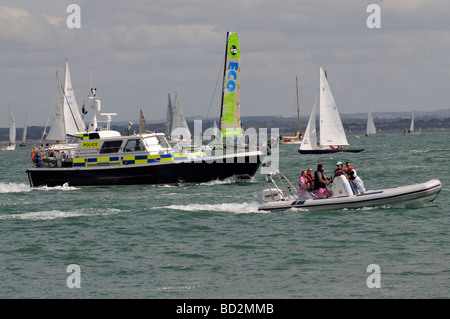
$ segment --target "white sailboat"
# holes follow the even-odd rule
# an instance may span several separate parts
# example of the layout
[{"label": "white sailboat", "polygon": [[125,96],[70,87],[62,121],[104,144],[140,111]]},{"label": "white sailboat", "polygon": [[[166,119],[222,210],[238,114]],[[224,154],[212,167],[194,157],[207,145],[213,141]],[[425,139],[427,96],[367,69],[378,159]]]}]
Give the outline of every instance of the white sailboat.
[{"label": "white sailboat", "polygon": [[404,134],[407,135],[417,135],[421,134],[421,131],[415,131],[415,126],[414,128],[415,122],[415,115],[414,108],[412,112],[412,117],[410,125],[410,127],[407,132],[407,134],[404,130]]},{"label": "white sailboat", "polygon": [[16,146],[15,144],[16,136],[16,126],[14,116],[12,110],[11,105],[9,105],[9,144],[5,146],[2,150],[11,150],[11,151],[15,150]]},{"label": "white sailboat", "polygon": [[368,115],[366,131],[366,136],[375,135],[376,133],[376,129],[372,115],[370,110],[369,108]]},{"label": "white sailboat", "polygon": [[57,88],[58,96],[55,114],[51,128],[45,140],[64,142],[66,142],[68,137],[73,136],[77,133],[86,131],[86,126],[82,118],[75,98],[75,94],[72,85],[68,62],[66,59],[65,68],[64,83],[62,87],[59,78],[59,74],[57,71]]},{"label": "white sailboat", "polygon": [[301,154],[316,154],[342,152],[360,152],[365,149],[354,149],[348,148],[349,143],[348,142],[346,136],[340,117],[334,98],[329,86],[326,72],[321,66],[320,71],[319,105],[319,116],[320,120],[319,125],[320,130],[319,135],[319,144],[317,144],[317,139],[315,119],[315,111],[316,103],[313,109],[305,134],[303,141],[298,151]]},{"label": "white sailboat", "polygon": [[296,136],[280,136],[281,140],[280,143],[283,144],[301,144],[302,140],[302,134],[300,128],[300,120],[299,103],[298,84],[298,79],[296,76],[297,101],[297,105],[298,125],[298,130]]},{"label": "white sailboat", "polygon": [[19,145],[19,146],[23,147],[28,145],[26,141],[27,129],[27,114],[25,114],[24,126],[23,130],[22,141]]},{"label": "white sailboat", "polygon": [[179,102],[177,93],[175,93],[175,98],[172,104],[171,98],[169,92],[168,99],[167,115],[166,128],[166,135],[168,139],[169,143],[174,144],[182,142],[181,143],[186,146],[191,144],[191,139],[192,135],[187,124],[185,117],[183,113]]}]

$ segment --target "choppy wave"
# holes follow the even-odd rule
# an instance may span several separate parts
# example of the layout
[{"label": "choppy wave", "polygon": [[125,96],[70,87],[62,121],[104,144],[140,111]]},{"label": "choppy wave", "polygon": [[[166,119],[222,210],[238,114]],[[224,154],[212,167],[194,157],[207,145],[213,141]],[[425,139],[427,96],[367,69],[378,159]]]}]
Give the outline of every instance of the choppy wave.
[{"label": "choppy wave", "polygon": [[226,212],[238,214],[253,213],[268,213],[264,211],[258,211],[258,207],[260,204],[256,202],[249,203],[233,203],[211,204],[199,204],[177,205],[172,205],[163,207],[163,208],[170,209],[188,211],[207,211]]}]

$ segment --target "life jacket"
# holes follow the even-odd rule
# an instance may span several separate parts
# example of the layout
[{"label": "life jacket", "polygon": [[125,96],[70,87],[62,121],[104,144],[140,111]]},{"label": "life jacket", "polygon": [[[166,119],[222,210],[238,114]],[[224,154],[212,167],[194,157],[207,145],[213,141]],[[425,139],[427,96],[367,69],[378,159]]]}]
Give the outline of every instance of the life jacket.
[{"label": "life jacket", "polygon": [[[350,166],[347,170],[347,174],[351,177],[348,179],[353,180],[357,177],[357,175],[356,170],[352,167]],[[352,172],[353,170],[353,174]]]},{"label": "life jacket", "polygon": [[345,170],[343,169],[336,168],[335,172],[335,176],[340,176],[344,174],[345,172]]},{"label": "life jacket", "polygon": [[308,175],[306,175],[305,180],[308,185],[312,188],[314,184],[314,181],[312,177]]},{"label": "life jacket", "polygon": [[35,161],[35,156],[36,150],[33,149],[31,152],[31,159],[34,164]]},{"label": "life jacket", "polygon": [[320,182],[319,178],[318,173],[321,173],[322,177],[322,181],[324,179],[323,170],[317,170],[314,174],[314,189],[326,188],[326,184],[321,182]]}]

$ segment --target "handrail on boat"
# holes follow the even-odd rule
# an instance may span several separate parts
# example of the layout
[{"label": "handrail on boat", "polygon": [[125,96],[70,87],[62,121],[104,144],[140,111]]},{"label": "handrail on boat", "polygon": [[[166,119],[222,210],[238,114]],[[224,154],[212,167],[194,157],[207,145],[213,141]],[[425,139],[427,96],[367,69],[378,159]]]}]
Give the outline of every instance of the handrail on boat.
[{"label": "handrail on boat", "polygon": [[[273,202],[275,199],[273,195],[271,184],[273,185],[276,190],[284,200],[286,196],[287,197],[292,197],[298,200],[299,198],[296,187],[292,184],[290,180],[282,173],[279,171],[275,171],[277,172],[270,173],[266,176],[266,180],[269,186],[270,194],[272,198]],[[277,183],[274,179],[275,176],[278,180],[278,182],[281,186],[280,188]]]}]

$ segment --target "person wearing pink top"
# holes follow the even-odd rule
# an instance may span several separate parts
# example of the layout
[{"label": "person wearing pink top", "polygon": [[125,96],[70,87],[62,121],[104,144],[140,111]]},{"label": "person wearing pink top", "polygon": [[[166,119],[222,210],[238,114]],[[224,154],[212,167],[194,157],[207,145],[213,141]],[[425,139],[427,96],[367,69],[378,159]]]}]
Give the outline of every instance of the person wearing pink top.
[{"label": "person wearing pink top", "polygon": [[298,192],[299,196],[305,199],[312,199],[315,197],[314,196],[311,192],[311,186],[307,177],[307,172],[308,171],[304,170],[301,172],[301,176],[299,177],[298,184]]}]

